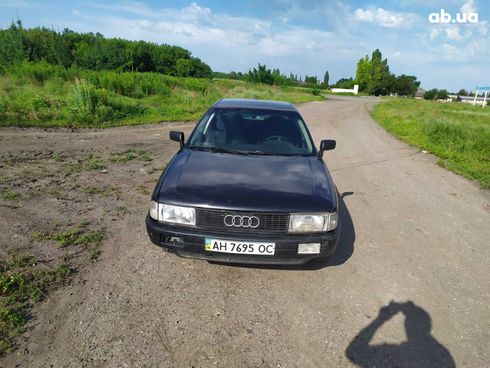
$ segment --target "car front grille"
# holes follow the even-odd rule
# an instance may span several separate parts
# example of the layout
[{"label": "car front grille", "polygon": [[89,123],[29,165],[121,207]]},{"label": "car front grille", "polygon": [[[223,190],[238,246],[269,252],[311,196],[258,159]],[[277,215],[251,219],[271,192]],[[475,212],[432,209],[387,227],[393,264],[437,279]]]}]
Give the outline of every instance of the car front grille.
[{"label": "car front grille", "polygon": [[[289,226],[289,214],[252,212],[233,211],[214,209],[210,209],[196,208],[196,225],[198,228],[222,231],[242,233],[249,232],[272,233],[276,234],[281,233],[287,233]],[[247,216],[245,217],[255,216],[261,221],[257,228],[244,227],[226,226],[224,220],[227,215],[236,216]]]}]

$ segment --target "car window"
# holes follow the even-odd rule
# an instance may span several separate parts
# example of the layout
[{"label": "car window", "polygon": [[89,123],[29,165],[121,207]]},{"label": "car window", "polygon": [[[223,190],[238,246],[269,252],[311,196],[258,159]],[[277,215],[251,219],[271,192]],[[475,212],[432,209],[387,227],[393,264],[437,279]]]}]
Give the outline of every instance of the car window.
[{"label": "car window", "polygon": [[207,112],[198,124],[189,142],[189,147],[205,147],[226,149],[251,153],[262,153],[280,155],[309,155],[313,153],[313,145],[307,131],[305,124],[298,113],[294,111],[284,111],[253,109],[215,109]]}]

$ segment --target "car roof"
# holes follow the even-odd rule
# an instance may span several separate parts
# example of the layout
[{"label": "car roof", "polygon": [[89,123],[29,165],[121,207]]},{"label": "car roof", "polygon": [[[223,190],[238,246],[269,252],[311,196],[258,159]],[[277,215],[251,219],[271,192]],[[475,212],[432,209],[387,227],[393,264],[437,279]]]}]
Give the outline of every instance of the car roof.
[{"label": "car roof", "polygon": [[226,98],[218,101],[212,107],[221,108],[240,108],[277,110],[286,111],[297,111],[295,107],[291,103],[279,101],[269,100],[245,99],[230,99]]}]

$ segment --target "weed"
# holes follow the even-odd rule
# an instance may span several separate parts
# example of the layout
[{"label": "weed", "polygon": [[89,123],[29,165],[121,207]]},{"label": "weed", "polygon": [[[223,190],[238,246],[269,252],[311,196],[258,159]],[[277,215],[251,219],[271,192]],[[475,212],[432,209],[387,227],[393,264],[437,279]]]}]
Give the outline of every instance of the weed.
[{"label": "weed", "polygon": [[100,244],[104,237],[105,232],[104,229],[100,229],[92,231],[87,231],[88,222],[82,222],[77,227],[64,231],[54,231],[46,233],[42,233],[38,231],[34,231],[31,235],[35,240],[49,240],[56,241],[61,248],[71,245],[79,245],[86,246],[90,245],[97,246]]},{"label": "weed", "polygon": [[25,268],[36,262],[35,256],[26,256],[24,257],[14,257],[8,267],[2,267],[0,274],[0,356],[5,352],[11,351],[14,346],[14,339],[16,335],[24,331],[24,325],[27,320],[28,312],[32,305],[46,297],[48,290],[55,287],[61,283],[70,275],[71,271],[70,267],[65,264],[60,264],[54,269],[46,271],[35,271]]},{"label": "weed", "polygon": [[78,172],[80,172],[82,169],[82,165],[78,163],[67,163],[63,165],[63,170],[68,174],[72,174]]},{"label": "weed", "polygon": [[100,249],[94,249],[91,253],[90,258],[93,262],[97,261],[102,252],[101,251]]},{"label": "weed", "polygon": [[2,174],[0,174],[0,185],[3,184],[8,183],[14,180],[14,178],[12,177],[7,176]]},{"label": "weed", "polygon": [[153,160],[147,152],[143,150],[136,151],[138,155],[140,160],[143,161],[149,162]]},{"label": "weed", "polygon": [[128,209],[124,206],[119,206],[115,208],[114,212],[117,216],[122,217],[124,215],[129,213]]},{"label": "weed", "polygon": [[144,195],[149,195],[150,193],[150,191],[143,185],[145,184],[140,184],[140,185],[136,187],[136,191]]},{"label": "weed", "polygon": [[176,77],[155,73],[120,72],[110,71],[92,71],[75,68],[66,69],[60,66],[47,65],[42,63],[22,63],[7,69],[0,77],[0,126],[79,127],[102,127],[151,123],[166,121],[196,121],[209,106],[217,100],[224,97],[249,98],[264,98],[298,103],[325,99],[310,88],[283,86],[271,86],[240,81],[203,79]]},{"label": "weed", "polygon": [[86,193],[93,195],[99,194],[105,196],[115,195],[119,195],[121,190],[117,187],[115,187],[109,186],[101,188],[92,186],[88,186],[83,189]]},{"label": "weed", "polygon": [[91,186],[89,186],[84,188],[84,191],[89,194],[99,194],[104,192],[104,190],[100,188]]},{"label": "weed", "polygon": [[60,264],[54,271],[55,276],[59,279],[63,279],[70,275],[72,271],[71,269],[68,265],[64,264]]},{"label": "weed", "polygon": [[103,162],[102,158],[90,154],[86,159],[86,161],[84,167],[89,170],[102,170],[106,168]]},{"label": "weed", "polygon": [[8,189],[2,193],[2,197],[4,200],[15,201],[19,200],[21,197],[20,193],[16,192],[11,189]]},{"label": "weed", "polygon": [[25,267],[29,265],[35,265],[37,261],[37,257],[31,255],[29,256],[13,256],[11,263],[11,267],[14,268],[21,268]]},{"label": "weed", "polygon": [[120,163],[125,163],[133,160],[137,158],[138,157],[135,151],[131,150],[127,150],[122,152],[116,153],[111,153],[109,159],[110,161]]},{"label": "weed", "polygon": [[44,240],[45,236],[44,233],[43,233],[39,231],[34,231],[31,233],[31,237],[36,240]]},{"label": "weed", "polygon": [[125,163],[131,161],[135,159],[148,162],[153,160],[149,154],[149,153],[143,150],[139,150],[137,151],[130,149],[120,152],[110,153],[109,160],[113,162],[121,163]]}]

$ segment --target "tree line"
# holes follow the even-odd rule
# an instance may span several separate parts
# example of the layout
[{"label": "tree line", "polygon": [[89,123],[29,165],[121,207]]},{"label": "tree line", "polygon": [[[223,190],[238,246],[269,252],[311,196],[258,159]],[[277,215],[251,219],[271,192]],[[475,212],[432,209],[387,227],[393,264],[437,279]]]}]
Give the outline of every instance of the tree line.
[{"label": "tree line", "polygon": [[291,73],[288,75],[282,73],[278,68],[274,69],[270,69],[265,65],[259,63],[258,66],[251,69],[245,73],[232,71],[228,73],[220,72],[213,72],[213,76],[216,78],[240,80],[256,83],[262,83],[272,85],[284,85],[295,86],[299,85],[314,88],[328,88],[328,70],[326,73],[322,83],[316,76],[305,75],[304,77]]},{"label": "tree line", "polygon": [[333,87],[344,88],[352,88],[355,84],[359,84],[359,90],[368,94],[381,95],[395,94],[406,96],[413,96],[420,84],[416,77],[402,74],[397,76],[390,72],[387,59],[383,59],[381,52],[377,49],[372,54],[370,59],[367,55],[357,62],[356,78],[342,78],[330,86],[328,69],[322,80],[313,75],[298,76],[292,73],[284,74],[278,69],[271,69],[259,63],[257,68],[252,68],[247,73],[235,72],[226,73],[212,72],[210,67],[198,58],[192,56],[190,51],[180,47],[164,44],[157,44],[144,41],[131,41],[118,38],[106,38],[99,33],[80,33],[67,29],[60,32],[43,27],[27,29],[22,26],[22,22],[19,20],[8,28],[0,31],[0,66],[7,67],[24,62],[45,62],[67,68],[76,67],[91,70],[111,70],[120,71],[155,72],[173,76],[235,79],[272,85],[299,85],[316,89]]},{"label": "tree line", "polygon": [[357,63],[356,78],[342,78],[333,84],[329,84],[329,70],[326,71],[322,81],[316,76],[310,76],[306,75],[303,79],[292,73],[288,75],[281,73],[279,69],[270,69],[265,65],[259,63],[257,68],[253,68],[246,73],[236,72],[225,73],[213,72],[214,77],[242,80],[273,85],[302,85],[315,88],[328,88],[332,87],[350,89],[357,83],[361,92],[372,95],[387,95],[394,94],[402,96],[414,96],[420,84],[417,77],[403,74],[397,75],[390,72],[387,59],[383,59],[380,51],[377,48],[372,54],[371,59],[367,55]]},{"label": "tree line", "polygon": [[189,51],[181,47],[140,41],[132,41],[116,38],[106,38],[99,33],[80,33],[67,29],[59,32],[45,28],[37,28],[25,29],[20,20],[0,32],[0,65],[6,67],[11,66],[23,61],[36,62],[44,61],[50,64],[60,65],[66,68],[77,67],[93,70],[104,70],[154,72],[175,76],[212,78],[212,69],[198,58],[192,56]]}]

